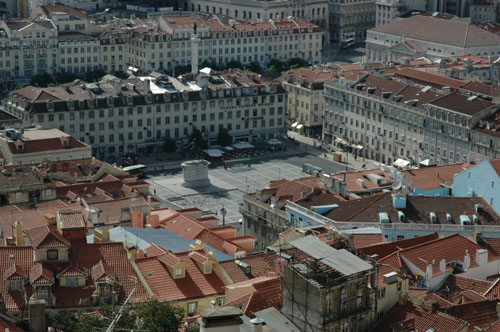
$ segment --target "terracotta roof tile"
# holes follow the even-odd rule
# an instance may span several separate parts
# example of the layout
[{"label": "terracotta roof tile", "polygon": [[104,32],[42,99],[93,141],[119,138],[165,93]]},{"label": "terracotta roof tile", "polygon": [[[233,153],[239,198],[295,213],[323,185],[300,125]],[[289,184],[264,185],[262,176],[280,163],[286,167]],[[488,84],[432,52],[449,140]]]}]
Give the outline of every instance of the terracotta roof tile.
[{"label": "terracotta roof tile", "polygon": [[248,276],[242,271],[240,267],[236,264],[234,260],[220,262],[221,266],[231,279],[235,283],[243,281],[257,277],[266,275],[270,272],[275,271],[276,267],[275,268],[278,257],[275,253],[258,253],[254,254],[249,254],[245,257],[237,259],[247,264],[251,267],[251,272]]},{"label": "terracotta roof tile", "polygon": [[70,242],[65,238],[56,230],[47,225],[43,225],[35,228],[28,229],[26,232],[29,238],[31,243],[35,248],[44,247],[56,248],[59,247],[66,247],[70,246]]},{"label": "terracotta roof tile", "polygon": [[462,86],[466,84],[466,81],[459,80],[435,74],[430,73],[423,71],[411,68],[403,68],[398,71],[395,74],[396,77],[401,77],[409,79],[417,83],[430,85],[440,89],[444,87],[449,87],[453,89],[459,90]]},{"label": "terracotta roof tile", "polygon": [[[452,261],[463,261],[466,252],[468,252],[470,256],[470,267],[476,267],[475,258],[477,249],[482,249],[482,247],[462,236],[458,234],[455,234],[431,241],[430,241],[405,249],[399,251],[400,255],[414,265],[421,271],[426,271],[426,264],[432,264],[434,277],[442,273],[439,268],[441,260],[444,259],[448,263]],[[491,260],[499,258],[490,253],[488,259]]]},{"label": "terracotta roof tile", "polygon": [[60,272],[56,275],[57,278],[64,277],[83,276],[87,276],[87,272],[82,269],[76,266],[70,264],[66,267]]},{"label": "terracotta roof tile", "polygon": [[394,332],[393,327],[396,324],[412,320],[415,332],[424,332],[433,327],[436,331],[443,332],[456,332],[460,331],[468,324],[462,320],[440,312],[434,312],[426,311],[420,307],[412,304],[408,304],[403,306],[399,305],[397,306],[388,313],[377,326],[377,331],[384,332]]},{"label": "terracotta roof tile", "polygon": [[434,240],[438,238],[438,233],[432,233],[427,235],[410,238],[396,241],[379,243],[361,248],[360,251],[365,254],[370,256],[376,254],[379,256],[378,259],[379,260],[401,249],[409,248],[410,247],[430,241]]},{"label": "terracotta roof tile", "polygon": [[486,329],[485,328],[485,332],[500,332],[500,320],[497,320],[496,322],[491,325]]},{"label": "terracotta roof tile", "polygon": [[147,283],[152,290],[157,300],[162,301],[178,301],[193,298],[198,298],[216,294],[220,294],[224,293],[224,283],[217,273],[204,274],[189,256],[189,252],[175,254],[179,260],[186,264],[185,273],[185,277],[177,279],[172,278],[169,272],[160,261],[159,256],[136,259],[136,263]]},{"label": "terracotta roof tile", "polygon": [[451,274],[446,280],[442,288],[444,289],[446,288],[450,290],[450,292],[462,292],[468,290],[473,290],[481,294],[485,294],[485,292],[493,286],[493,282],[488,281],[484,280],[476,279],[471,278],[456,274]]},{"label": "terracotta roof tile", "polygon": [[58,213],[60,227],[62,230],[69,229],[79,229],[86,228],[86,223],[83,215],[81,210],[60,210]]},{"label": "terracotta roof tile", "polygon": [[412,183],[412,189],[419,188],[423,190],[437,189],[442,187],[443,184],[449,186],[451,186],[453,182],[453,176],[463,171],[463,169],[472,166],[472,164],[460,163],[456,164],[428,167],[417,169],[403,171],[406,179]]},{"label": "terracotta roof tile", "polygon": [[438,304],[440,309],[448,308],[454,304],[435,293],[432,293],[425,296],[426,301],[427,300],[431,300],[434,301]]},{"label": "terracotta roof tile", "polygon": [[477,114],[495,105],[494,103],[477,98],[473,100],[469,100],[467,96],[457,93],[453,93],[440,98],[433,101],[430,104],[446,109],[472,116]]},{"label": "terracotta roof tile", "polygon": [[114,278],[113,269],[106,263],[102,260],[99,260],[96,264],[92,266],[91,271],[91,275],[93,280],[95,281],[99,281],[106,277],[110,277]]},{"label": "terracotta roof tile", "polygon": [[497,306],[497,301],[487,300],[479,301],[452,306],[445,311],[454,317],[462,319],[468,322],[473,327],[486,328],[497,321],[499,318],[496,310]]},{"label": "terracotta roof tile", "polygon": [[45,284],[52,285],[54,282],[54,275],[51,269],[43,263],[35,263],[32,267],[29,272],[29,276],[30,282],[33,285],[47,285]]},{"label": "terracotta roof tile", "polygon": [[359,249],[367,247],[372,246],[381,242],[382,242],[382,235],[380,234],[354,234],[353,233],[352,238],[353,245],[355,249]]}]

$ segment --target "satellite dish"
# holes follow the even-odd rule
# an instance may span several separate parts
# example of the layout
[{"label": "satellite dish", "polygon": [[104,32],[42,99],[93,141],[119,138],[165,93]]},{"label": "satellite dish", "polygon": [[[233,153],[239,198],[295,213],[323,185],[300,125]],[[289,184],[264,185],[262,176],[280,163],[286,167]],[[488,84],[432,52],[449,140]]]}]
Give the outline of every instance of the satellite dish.
[{"label": "satellite dish", "polygon": [[402,189],[403,196],[404,194],[405,196],[409,194],[409,190],[407,186],[403,186]]},{"label": "satellite dish", "polygon": [[402,186],[402,182],[399,181],[399,179],[396,179],[392,184],[392,190],[399,190]]}]

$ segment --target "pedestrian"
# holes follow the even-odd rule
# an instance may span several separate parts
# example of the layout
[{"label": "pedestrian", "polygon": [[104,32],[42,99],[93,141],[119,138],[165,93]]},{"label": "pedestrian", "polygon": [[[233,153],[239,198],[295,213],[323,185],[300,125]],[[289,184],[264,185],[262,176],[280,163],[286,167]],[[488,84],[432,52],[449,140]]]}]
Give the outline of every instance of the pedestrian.
[{"label": "pedestrian", "polygon": [[354,155],[355,162],[357,159],[357,155]]}]

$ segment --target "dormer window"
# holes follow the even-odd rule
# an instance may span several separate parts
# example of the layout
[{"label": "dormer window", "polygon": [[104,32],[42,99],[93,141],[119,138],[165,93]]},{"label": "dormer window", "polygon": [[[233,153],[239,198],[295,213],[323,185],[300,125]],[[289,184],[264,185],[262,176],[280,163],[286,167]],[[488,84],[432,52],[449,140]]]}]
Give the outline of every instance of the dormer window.
[{"label": "dormer window", "polygon": [[9,280],[8,283],[8,291],[21,291],[23,287],[23,281],[22,279],[19,279],[15,280]]},{"label": "dormer window", "polygon": [[47,252],[47,260],[49,261],[58,260],[58,253],[59,253],[57,249],[48,249]]},{"label": "dormer window", "polygon": [[48,102],[47,105],[47,111],[51,112],[54,111],[54,104],[52,102]]},{"label": "dormer window", "polygon": [[175,273],[176,277],[182,277],[183,275],[183,269],[181,268],[179,268],[175,270]]},{"label": "dormer window", "polygon": [[204,269],[204,273],[207,274],[211,273],[211,266],[212,265],[209,264],[205,265]]}]

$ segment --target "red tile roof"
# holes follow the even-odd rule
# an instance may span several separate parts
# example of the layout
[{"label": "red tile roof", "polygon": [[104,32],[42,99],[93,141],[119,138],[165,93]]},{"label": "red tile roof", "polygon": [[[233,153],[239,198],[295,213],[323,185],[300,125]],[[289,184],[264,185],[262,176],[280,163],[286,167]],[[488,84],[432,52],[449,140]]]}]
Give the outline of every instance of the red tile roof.
[{"label": "red tile roof", "polygon": [[211,274],[204,274],[189,256],[189,252],[184,252],[175,254],[182,262],[186,264],[185,273],[185,277],[177,279],[173,279],[166,267],[159,261],[159,256],[141,258],[137,259],[136,263],[141,273],[154,294],[156,299],[160,301],[180,301],[193,298],[197,298],[224,293],[224,283],[214,270]]},{"label": "red tile roof", "polygon": [[5,271],[4,276],[4,278],[8,280],[22,279],[26,278],[26,273],[21,267],[14,263]]},{"label": "red tile roof", "polygon": [[30,240],[32,246],[36,248],[44,248],[42,247],[53,248],[66,247],[70,246],[70,242],[65,238],[55,229],[47,225],[43,225],[35,228],[28,229],[26,232]]},{"label": "red tile roof", "polygon": [[65,147],[59,138],[55,138],[34,140],[23,140],[24,145],[23,150],[17,149],[14,142],[7,142],[8,146],[11,153],[16,155],[20,154],[37,153],[53,151],[58,150],[62,150],[79,148],[83,148],[88,146],[73,137],[69,136],[68,139],[68,145]]},{"label": "red tile roof", "polygon": [[251,272],[248,276],[242,271],[240,267],[236,264],[234,260],[220,262],[221,266],[233,282],[234,283],[243,281],[257,277],[266,275],[270,272],[276,271],[276,263],[278,256],[274,253],[257,253],[255,254],[248,254],[246,257],[240,258],[238,260],[249,265],[251,268]]},{"label": "red tile roof", "polygon": [[352,237],[352,242],[355,249],[359,249],[367,247],[372,246],[381,242],[382,242],[382,235],[380,234],[353,234]]},{"label": "red tile roof", "polygon": [[372,255],[376,254],[379,256],[378,259],[379,260],[401,249],[409,248],[410,247],[430,241],[434,240],[438,238],[438,233],[432,233],[427,235],[410,238],[396,241],[380,243],[364,247],[359,250],[366,255]]},{"label": "red tile roof", "polygon": [[[476,267],[475,258],[477,249],[483,249],[483,248],[470,240],[458,234],[454,234],[445,237],[430,241],[405,249],[399,251],[400,255],[419,269],[425,273],[427,264],[432,264],[433,270],[433,276],[441,274],[440,268],[440,262],[443,258],[447,264],[452,261],[463,261],[467,251],[470,256],[470,267]],[[490,261],[499,258],[490,251],[487,259]]]},{"label": "red tile roof", "polygon": [[430,104],[446,109],[468,115],[473,116],[494,106],[495,104],[491,102],[480,99],[481,98],[471,99],[463,94],[453,93],[440,98],[433,101]]},{"label": "red tile roof", "polygon": [[490,85],[486,84],[476,81],[470,81],[462,87],[462,89],[474,92],[481,95],[487,96],[491,96],[491,97],[500,95],[500,87],[495,85]]},{"label": "red tile roof", "polygon": [[456,274],[451,274],[446,280],[442,288],[443,289],[448,289],[451,293],[467,291],[468,290],[473,290],[480,294],[485,294],[485,292],[493,286],[493,282],[485,280],[475,279]]},{"label": "red tile roof", "polygon": [[397,306],[388,313],[377,326],[377,331],[384,332],[393,332],[393,326],[396,324],[412,320],[414,325],[414,332],[424,332],[433,327],[438,332],[458,332],[467,325],[467,322],[441,312],[434,312],[426,311],[420,307],[412,304],[408,304],[403,306],[399,305]]},{"label": "red tile roof", "polygon": [[454,164],[421,168],[420,169],[408,170],[403,171],[406,179],[412,183],[411,185],[412,189],[419,188],[423,190],[437,189],[442,187],[443,184],[449,186],[451,186],[453,182],[453,176],[463,171],[463,169],[470,167],[473,164],[459,163],[458,164]]},{"label": "red tile roof", "polygon": [[427,300],[431,300],[434,301],[439,305],[440,309],[447,308],[453,305],[454,304],[435,293],[432,293],[425,296],[426,301]]},{"label": "red tile roof", "polygon": [[486,329],[485,328],[485,332],[500,332],[500,320],[497,320],[496,322],[491,325]]},{"label": "red tile roof", "polygon": [[458,90],[468,82],[439,75],[433,74],[415,69],[411,68],[403,68],[395,73],[395,76],[409,79],[417,83],[423,84],[430,85],[439,89],[445,87],[449,87]]},{"label": "red tile roof", "polygon": [[58,213],[59,221],[60,225],[60,229],[64,230],[67,229],[81,229],[86,228],[86,223],[83,215],[81,210],[60,210]]},{"label": "red tile roof", "polygon": [[33,285],[51,285],[54,283],[55,279],[54,280],[54,275],[51,269],[43,263],[35,263],[32,267],[29,272],[29,276],[30,282]]},{"label": "red tile roof", "polygon": [[56,275],[57,278],[64,277],[83,276],[87,276],[87,272],[82,269],[81,269],[78,267],[73,265],[69,265]]},{"label": "red tile roof", "polygon": [[93,280],[95,281],[99,281],[103,280],[107,277],[114,278],[114,276],[113,269],[106,263],[102,260],[99,260],[96,264],[92,266],[91,271],[91,275]]},{"label": "red tile roof", "polygon": [[499,318],[496,310],[497,306],[497,300],[482,300],[484,301],[479,301],[462,304],[453,306],[447,309],[446,312],[454,317],[462,319],[468,322],[473,327],[486,328],[497,321]]}]

